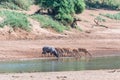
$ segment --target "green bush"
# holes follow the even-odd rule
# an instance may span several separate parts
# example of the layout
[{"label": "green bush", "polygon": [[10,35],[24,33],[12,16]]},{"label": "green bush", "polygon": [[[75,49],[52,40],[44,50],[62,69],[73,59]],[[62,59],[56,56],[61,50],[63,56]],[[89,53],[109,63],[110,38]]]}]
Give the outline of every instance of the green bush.
[{"label": "green bush", "polygon": [[75,11],[74,10],[74,5],[71,3],[74,1],[68,0],[70,1],[65,0],[61,0],[59,4],[58,2],[54,7],[54,11],[56,11],[55,14],[55,19],[60,21],[65,25],[66,25],[73,22],[73,18],[72,13],[73,15]]},{"label": "green bush", "polygon": [[39,3],[38,4],[42,7],[51,11],[51,13],[55,19],[61,22],[65,25],[71,24],[73,22],[74,14],[77,14],[83,12],[84,8],[85,10],[85,5],[84,0],[37,0],[35,1]]},{"label": "green bush", "polygon": [[76,14],[82,13],[85,8],[85,5],[84,0],[73,0],[74,2],[74,10]]},{"label": "green bush", "polygon": [[21,13],[15,12],[4,10],[2,11],[0,11],[0,16],[1,16],[5,19],[0,23],[0,27],[5,27],[3,26],[7,25],[14,28],[17,27],[27,30],[30,30],[30,26],[29,28],[30,24],[28,20],[27,21],[27,16],[26,15]]},{"label": "green bush", "polygon": [[62,32],[68,28],[57,21],[53,20],[51,17],[42,15],[33,15],[32,18],[38,20],[36,21],[40,22],[41,26],[44,28],[52,28],[58,32]]},{"label": "green bush", "polygon": [[20,8],[18,6],[11,2],[4,2],[6,3],[1,3],[0,6],[2,8],[10,9],[15,10],[19,10]]},{"label": "green bush", "polygon": [[106,17],[107,17],[111,19],[120,20],[120,13],[115,13],[117,14],[99,14]]},{"label": "green bush", "polygon": [[87,7],[88,8],[103,8],[116,10],[120,8],[120,4],[119,0],[85,0]]},{"label": "green bush", "polygon": [[28,10],[30,5],[33,4],[33,0],[1,0],[0,2],[0,6],[4,8],[17,9],[21,9]]},{"label": "green bush", "polygon": [[23,9],[28,10],[30,6],[33,2],[33,0],[13,0],[14,2],[13,3],[17,5],[19,7]]}]

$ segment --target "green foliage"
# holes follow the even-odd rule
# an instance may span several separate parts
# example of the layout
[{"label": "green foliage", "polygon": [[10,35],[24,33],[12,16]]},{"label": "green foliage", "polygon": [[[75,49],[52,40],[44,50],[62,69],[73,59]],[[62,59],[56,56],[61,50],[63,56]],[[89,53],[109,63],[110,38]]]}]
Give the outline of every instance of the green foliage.
[{"label": "green foliage", "polygon": [[68,28],[57,21],[53,20],[51,17],[42,15],[33,15],[32,18],[35,19],[40,22],[42,27],[47,28],[52,28],[58,32],[62,32],[67,29],[68,29]]},{"label": "green foliage", "polygon": [[16,10],[17,9],[21,9],[28,10],[30,5],[33,3],[33,0],[0,0],[0,7],[6,8],[15,9]]},{"label": "green foliage", "polygon": [[74,2],[74,9],[76,14],[82,13],[85,8],[84,0],[73,0]]},{"label": "green foliage", "polygon": [[25,10],[28,10],[30,5],[32,4],[33,0],[13,0],[14,2],[13,3],[17,5],[19,7]]},{"label": "green foliage", "polygon": [[75,13],[77,14],[82,12],[85,8],[85,5],[84,0],[36,0],[36,2],[39,2],[40,6],[46,9],[49,9],[51,12],[53,16],[56,20],[60,21],[65,25],[71,24],[73,22],[73,18]]},{"label": "green foliage", "polygon": [[74,5],[70,3],[73,1],[69,0],[70,1],[65,0],[61,0],[59,4],[58,2],[59,5],[55,6],[54,10],[55,9],[54,11],[56,11],[55,14],[56,12],[55,16],[55,20],[56,19],[60,21],[65,25],[69,24],[67,23],[72,23],[73,21],[73,16],[72,16],[74,13]]},{"label": "green foliage", "polygon": [[117,14],[99,14],[106,17],[107,17],[111,19],[120,20],[120,13],[115,13]]},{"label": "green foliage", "polygon": [[38,4],[42,7],[46,8],[50,8],[55,4],[53,4],[55,0],[35,0],[36,4]]},{"label": "green foliage", "polygon": [[85,0],[87,7],[88,8],[103,8],[116,10],[120,8],[120,4],[119,0]]},{"label": "green foliage", "polygon": [[54,17],[56,18],[56,19],[65,25],[68,25],[73,22],[73,17],[69,14],[64,14],[60,13]]},{"label": "green foliage", "polygon": [[1,8],[12,9],[16,10],[21,9],[13,3],[5,2],[7,3],[1,3],[0,6]]},{"label": "green foliage", "polygon": [[14,12],[5,10],[1,11],[0,12],[0,16],[4,17],[4,19],[1,23],[0,21],[0,27],[5,27],[3,26],[7,25],[14,28],[17,27],[27,30],[30,30],[29,24],[30,25],[29,21],[27,20],[27,16],[21,13]]}]

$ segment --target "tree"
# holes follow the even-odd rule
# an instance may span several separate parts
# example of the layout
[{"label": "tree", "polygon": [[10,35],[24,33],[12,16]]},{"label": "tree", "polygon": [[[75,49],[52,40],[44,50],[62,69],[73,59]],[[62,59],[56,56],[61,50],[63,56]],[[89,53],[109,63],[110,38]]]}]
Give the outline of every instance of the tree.
[{"label": "tree", "polygon": [[55,11],[54,9],[55,13],[55,17],[54,18],[60,21],[65,25],[68,25],[73,22],[73,16],[75,12],[74,10],[74,6],[73,2],[72,4],[73,0],[60,0],[60,1],[57,6],[54,6]]},{"label": "tree", "polygon": [[84,0],[74,0],[74,9],[76,14],[82,13],[85,8],[85,5]]},{"label": "tree", "polygon": [[83,11],[85,8],[85,4],[84,0],[36,0],[40,2],[40,4],[39,2],[40,6],[46,9],[48,9],[48,12],[52,14],[55,19],[61,22],[65,25],[70,25],[74,20],[74,14],[78,14],[82,12],[83,12]]}]

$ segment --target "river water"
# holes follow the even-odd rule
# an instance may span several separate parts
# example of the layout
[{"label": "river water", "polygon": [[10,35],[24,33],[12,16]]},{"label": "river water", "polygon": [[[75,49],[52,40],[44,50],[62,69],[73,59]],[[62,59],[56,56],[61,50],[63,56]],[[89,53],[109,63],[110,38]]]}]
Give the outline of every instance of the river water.
[{"label": "river water", "polygon": [[47,72],[62,71],[73,71],[88,70],[93,70],[108,69],[119,69],[120,67],[120,57],[97,57],[99,58],[83,59],[67,58],[62,58],[58,60],[56,59],[41,59],[27,60],[11,61],[1,61],[0,64],[0,73],[13,73],[28,72]]}]

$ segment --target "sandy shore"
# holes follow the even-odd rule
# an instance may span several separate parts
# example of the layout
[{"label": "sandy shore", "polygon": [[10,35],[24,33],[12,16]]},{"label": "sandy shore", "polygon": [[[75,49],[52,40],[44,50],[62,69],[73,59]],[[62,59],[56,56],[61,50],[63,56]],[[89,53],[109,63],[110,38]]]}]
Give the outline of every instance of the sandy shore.
[{"label": "sandy shore", "polygon": [[41,58],[41,48],[45,45],[51,45],[56,47],[67,48],[65,47],[70,48],[70,47],[74,48],[78,48],[78,47],[87,49],[92,55],[93,57],[96,56],[120,56],[120,44],[119,42],[120,40],[118,39],[111,40],[107,39],[108,40],[104,39],[95,40],[93,39],[76,39],[74,42],[72,39],[66,40],[58,40],[55,39],[51,40],[25,40],[9,41],[0,41],[0,60],[13,60],[26,59],[37,58]]},{"label": "sandy shore", "polygon": [[16,73],[14,74],[15,73],[4,74],[0,74],[0,79],[3,80],[119,80],[120,78],[120,70],[90,70],[88,71],[76,71],[60,72],[47,72],[31,73]]}]

